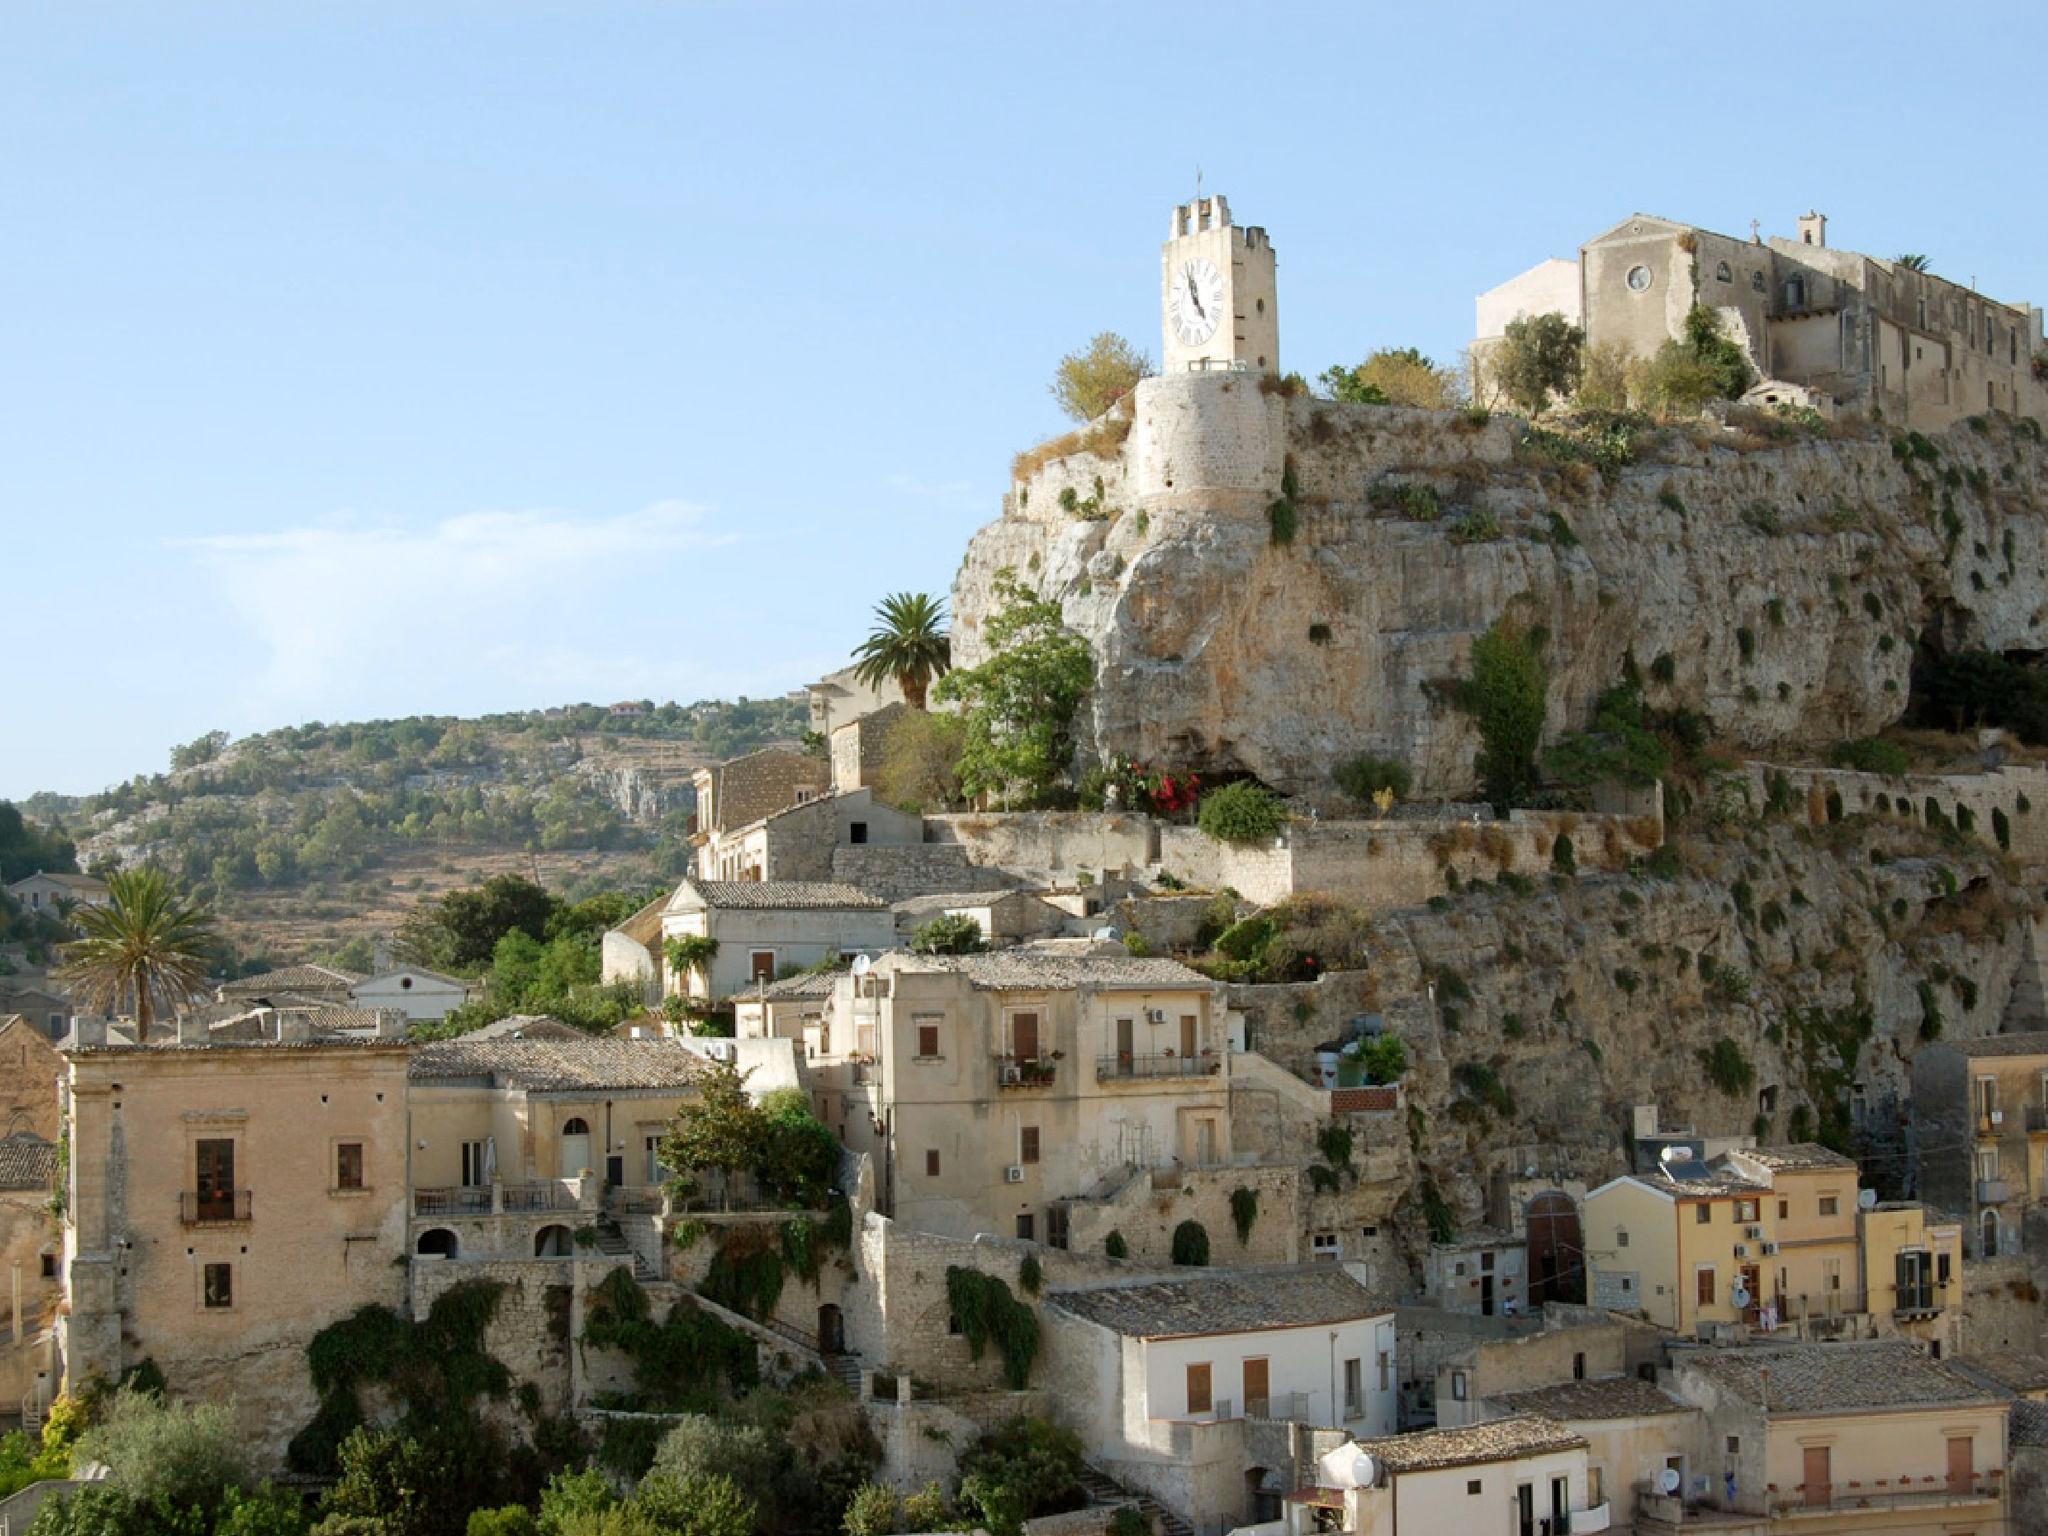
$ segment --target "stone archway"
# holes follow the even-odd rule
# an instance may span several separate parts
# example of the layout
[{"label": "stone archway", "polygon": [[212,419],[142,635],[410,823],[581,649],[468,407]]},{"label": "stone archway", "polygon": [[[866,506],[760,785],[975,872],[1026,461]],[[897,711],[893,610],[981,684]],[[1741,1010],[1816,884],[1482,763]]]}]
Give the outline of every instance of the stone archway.
[{"label": "stone archway", "polygon": [[454,1259],[459,1256],[459,1240],[453,1231],[443,1228],[433,1228],[421,1233],[416,1242],[415,1253],[421,1256],[430,1256]]},{"label": "stone archway", "polygon": [[559,1224],[550,1224],[539,1229],[535,1234],[534,1251],[535,1257],[559,1258],[573,1256],[573,1234],[567,1226]]},{"label": "stone archway", "polygon": [[1528,1281],[1528,1304],[1532,1313],[1547,1300],[1583,1304],[1586,1298],[1585,1257],[1579,1210],[1572,1198],[1560,1191],[1549,1190],[1532,1197],[1526,1209]]}]

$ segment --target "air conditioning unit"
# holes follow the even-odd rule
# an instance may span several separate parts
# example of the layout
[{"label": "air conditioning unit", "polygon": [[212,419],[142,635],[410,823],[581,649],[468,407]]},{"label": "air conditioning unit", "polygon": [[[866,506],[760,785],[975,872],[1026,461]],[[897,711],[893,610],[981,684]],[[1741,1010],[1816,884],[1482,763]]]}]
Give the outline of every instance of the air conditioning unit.
[{"label": "air conditioning unit", "polygon": [[1167,1015],[1163,1009],[1154,1008],[1146,1010],[1146,1017],[1149,1023],[1156,1024],[1165,1024]]},{"label": "air conditioning unit", "polygon": [[1016,1184],[1022,1183],[1024,1179],[1024,1168],[1020,1165],[1008,1165],[1005,1169],[1005,1183]]},{"label": "air conditioning unit", "polygon": [[1739,1259],[1748,1257],[1748,1248],[1746,1244],[1734,1244],[1732,1251],[1734,1257]]},{"label": "air conditioning unit", "polygon": [[1776,1256],[1780,1250],[1779,1242],[1767,1241],[1761,1244],[1761,1253],[1765,1256]]}]

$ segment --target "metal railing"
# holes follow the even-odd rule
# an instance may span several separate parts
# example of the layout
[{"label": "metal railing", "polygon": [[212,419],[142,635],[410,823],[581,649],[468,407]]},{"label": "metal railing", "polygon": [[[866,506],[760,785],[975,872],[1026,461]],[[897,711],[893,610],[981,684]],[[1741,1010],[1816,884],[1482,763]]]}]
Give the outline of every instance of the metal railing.
[{"label": "metal railing", "polygon": [[453,1187],[422,1187],[413,1192],[413,1210],[416,1217],[489,1214],[492,1208],[491,1189],[487,1186],[457,1186]]},{"label": "metal railing", "polygon": [[528,1182],[503,1184],[499,1187],[501,1194],[500,1210],[508,1213],[545,1212],[577,1209],[576,1199],[559,1180],[543,1180]]},{"label": "metal railing", "polygon": [[1925,1313],[1938,1311],[1941,1305],[1936,1284],[1931,1280],[1924,1280],[1914,1285],[1901,1285],[1896,1288],[1894,1309],[1895,1314]]},{"label": "metal railing", "polygon": [[180,1220],[186,1225],[238,1222],[251,1220],[252,1194],[246,1188],[231,1191],[203,1192],[188,1190],[180,1192]]},{"label": "metal railing", "polygon": [[662,1186],[612,1186],[607,1190],[606,1203],[608,1209],[621,1214],[657,1214],[663,1211],[666,1196]]},{"label": "metal railing", "polygon": [[1245,1418],[1252,1420],[1274,1422],[1307,1422],[1309,1418],[1309,1399],[1307,1393],[1295,1392],[1247,1398],[1245,1405]]},{"label": "metal railing", "polygon": [[1901,1479],[1890,1488],[1851,1482],[1834,1482],[1816,1485],[1803,1484],[1773,1492],[1769,1501],[1772,1515],[1795,1515],[1804,1510],[1824,1510],[1832,1512],[1900,1510],[1962,1502],[1974,1503],[1999,1498],[2002,1479],[1980,1473],[1965,1479],[1926,1477],[1917,1487],[1902,1486],[1911,1479]]},{"label": "metal railing", "polygon": [[1171,1053],[1145,1054],[1116,1053],[1097,1057],[1096,1075],[1098,1081],[1208,1076],[1220,1074],[1223,1058],[1214,1054],[1176,1055]]},{"label": "metal railing", "polygon": [[1056,1065],[1052,1060],[1041,1057],[1019,1057],[998,1053],[994,1058],[996,1064],[998,1086],[1005,1089],[1051,1086],[1056,1079]]}]

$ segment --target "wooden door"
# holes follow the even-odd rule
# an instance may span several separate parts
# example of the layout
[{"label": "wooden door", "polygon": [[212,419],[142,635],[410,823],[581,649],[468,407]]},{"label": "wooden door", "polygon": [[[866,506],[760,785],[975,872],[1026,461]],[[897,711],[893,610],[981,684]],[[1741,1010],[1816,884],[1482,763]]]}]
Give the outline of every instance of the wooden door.
[{"label": "wooden door", "polygon": [[1190,1416],[1212,1412],[1213,1403],[1212,1386],[1212,1368],[1210,1362],[1190,1363],[1186,1368],[1187,1400],[1187,1411]]},{"label": "wooden door", "polygon": [[1263,1357],[1246,1359],[1243,1363],[1243,1395],[1245,1412],[1249,1415],[1263,1415],[1266,1411],[1270,1396],[1269,1385],[1269,1360]]},{"label": "wooden door", "polygon": [[1130,1072],[1134,1051],[1134,1019],[1123,1017],[1115,1020],[1116,1050],[1119,1071],[1126,1073]]},{"label": "wooden door", "polygon": [[1831,1453],[1828,1447],[1805,1447],[1803,1455],[1803,1501],[1806,1506],[1825,1507],[1831,1502]]},{"label": "wooden door", "polygon": [[1012,1016],[1012,1056],[1020,1061],[1036,1061],[1039,1055],[1039,1021],[1036,1013],[1017,1013]]},{"label": "wooden door", "polygon": [[1197,1036],[1198,1018],[1192,1015],[1182,1015],[1179,1020],[1180,1054],[1184,1059],[1195,1057],[1198,1051]]},{"label": "wooden door", "polygon": [[1947,1439],[1948,1472],[1948,1487],[1951,1492],[1967,1494],[1974,1485],[1974,1443],[1972,1437],[1955,1437]]},{"label": "wooden door", "polygon": [[201,1220],[231,1219],[234,1213],[235,1189],[235,1148],[232,1138],[199,1140],[196,1144],[195,1163],[195,1183],[197,1208]]}]

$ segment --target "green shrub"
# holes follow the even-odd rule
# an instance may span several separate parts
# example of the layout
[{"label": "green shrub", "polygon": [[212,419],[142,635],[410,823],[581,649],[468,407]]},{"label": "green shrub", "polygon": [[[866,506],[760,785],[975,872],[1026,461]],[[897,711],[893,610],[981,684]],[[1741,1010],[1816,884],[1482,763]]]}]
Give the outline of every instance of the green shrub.
[{"label": "green shrub", "polygon": [[1382,481],[1372,486],[1368,493],[1368,504],[1374,511],[1391,512],[1412,521],[1434,522],[1441,516],[1442,506],[1434,486],[1418,481],[1396,482]]},{"label": "green shrub", "polygon": [[1246,1246],[1258,1214],[1258,1195],[1256,1190],[1246,1186],[1241,1186],[1232,1191],[1230,1198],[1231,1216],[1240,1247]]},{"label": "green shrub", "polygon": [[1171,1261],[1178,1266],[1201,1267],[1208,1265],[1210,1258],[1210,1240],[1205,1227],[1197,1221],[1189,1219],[1181,1222],[1174,1230],[1171,1243]]},{"label": "green shrub", "polygon": [[1710,1084],[1725,1095],[1734,1096],[1746,1093],[1755,1080],[1755,1070],[1738,1044],[1724,1035],[1697,1053]]},{"label": "green shrub", "polygon": [[1910,772],[1911,763],[1907,753],[1897,744],[1873,737],[1841,741],[1830,750],[1829,760],[1835,767],[1899,778]]},{"label": "green shrub", "polygon": [[909,946],[914,953],[939,955],[959,955],[979,953],[987,948],[979,921],[972,916],[963,913],[941,915],[919,926],[914,933]]},{"label": "green shrub", "polygon": [[1560,833],[1553,842],[1551,854],[1552,869],[1557,873],[1567,875],[1576,874],[1576,863],[1575,850],[1571,839],[1568,834]]},{"label": "green shrub", "polygon": [[515,1504],[493,1509],[476,1510],[470,1513],[464,1536],[539,1536],[539,1528],[534,1515],[522,1505]]},{"label": "green shrub", "polygon": [[1289,819],[1285,806],[1272,792],[1254,781],[1240,780],[1219,787],[1204,795],[1200,802],[1197,820],[1202,831],[1218,840],[1238,845],[1248,845],[1271,841],[1283,831]]},{"label": "green shrub", "polygon": [[1405,799],[1411,789],[1412,779],[1409,767],[1395,759],[1362,754],[1337,765],[1332,778],[1342,793],[1363,804],[1370,804],[1382,790],[1391,790],[1396,800]]},{"label": "green shrub", "polygon": [[1268,508],[1270,539],[1274,545],[1284,546],[1292,544],[1298,529],[1298,515],[1293,503],[1284,499],[1275,499]]},{"label": "green shrub", "polygon": [[1458,686],[1457,700],[1474,718],[1482,740],[1476,766],[1487,796],[1499,808],[1524,803],[1536,782],[1536,753],[1541,740],[1546,713],[1547,669],[1542,661],[1538,635],[1506,619],[1500,619],[1473,643],[1470,677]]},{"label": "green shrub", "polygon": [[1994,807],[1992,811],[1992,826],[1998,847],[2003,851],[2009,851],[2011,846],[2011,825],[2009,819],[2001,808]]}]

